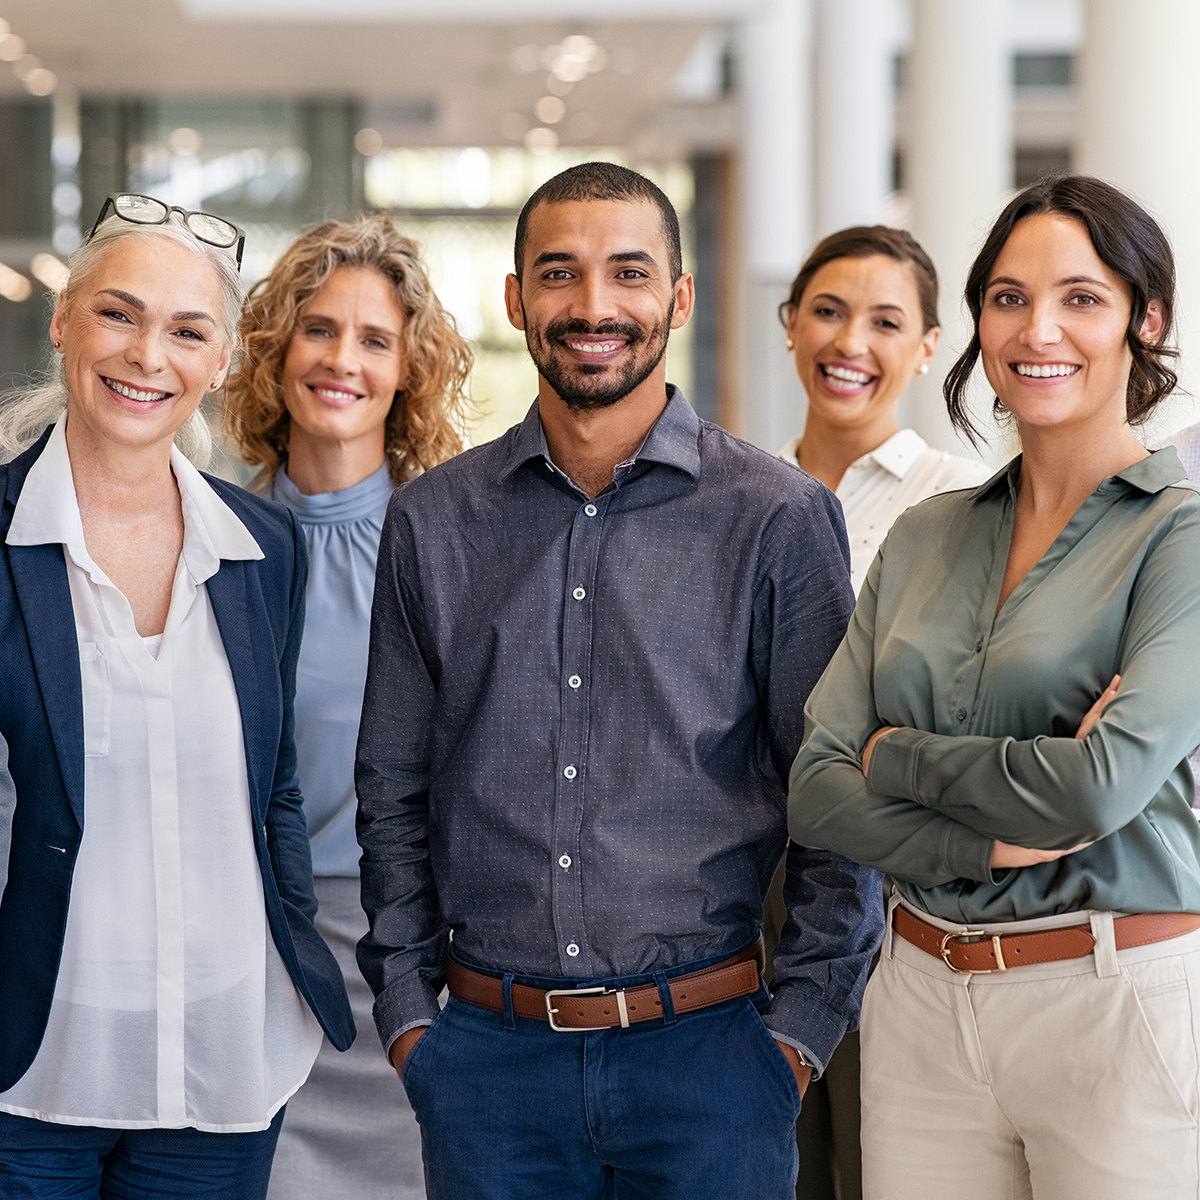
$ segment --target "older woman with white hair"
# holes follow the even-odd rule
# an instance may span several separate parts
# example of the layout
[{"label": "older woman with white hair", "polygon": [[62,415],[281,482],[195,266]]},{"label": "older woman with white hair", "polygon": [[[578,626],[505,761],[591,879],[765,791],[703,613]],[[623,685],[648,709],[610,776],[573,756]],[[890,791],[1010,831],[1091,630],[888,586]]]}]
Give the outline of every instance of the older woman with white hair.
[{"label": "older woman with white hair", "polygon": [[0,405],[0,449],[17,456],[0,470],[0,727],[16,796],[0,918],[0,1194],[8,1198],[52,1196],[262,1198],[285,1103],[307,1076],[324,1032],[341,1048],[352,1041],[353,1027],[338,966],[316,933],[309,846],[295,773],[292,702],[303,619],[306,563],[303,535],[289,512],[197,471],[211,444],[198,405],[229,371],[239,317],[241,232],[225,221],[137,196],[113,195],[76,258],[50,327],[59,367],[51,382]]}]

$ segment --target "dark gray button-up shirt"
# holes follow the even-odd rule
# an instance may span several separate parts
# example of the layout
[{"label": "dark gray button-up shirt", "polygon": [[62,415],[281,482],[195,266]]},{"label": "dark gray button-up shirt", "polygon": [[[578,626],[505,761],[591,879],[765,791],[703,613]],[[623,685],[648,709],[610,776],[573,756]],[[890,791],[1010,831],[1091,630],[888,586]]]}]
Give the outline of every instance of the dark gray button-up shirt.
[{"label": "dark gray button-up shirt", "polygon": [[[357,773],[363,895],[373,930],[359,946],[360,966],[377,995],[376,1018],[384,1044],[437,1014],[448,930],[458,957],[485,968],[574,983],[654,972],[733,952],[755,937],[766,887],[785,845],[786,775],[801,738],[804,700],[842,635],[853,600],[843,524],[836,500],[814,479],[699,420],[677,390],[634,459],[617,467],[612,487],[590,499],[550,462],[536,404],[521,425],[406,484],[391,500],[381,546]],[[880,930],[878,876],[829,852],[792,848],[785,895],[790,915],[775,962],[777,990],[766,1022],[822,1066],[857,1010],[865,971]]]}]

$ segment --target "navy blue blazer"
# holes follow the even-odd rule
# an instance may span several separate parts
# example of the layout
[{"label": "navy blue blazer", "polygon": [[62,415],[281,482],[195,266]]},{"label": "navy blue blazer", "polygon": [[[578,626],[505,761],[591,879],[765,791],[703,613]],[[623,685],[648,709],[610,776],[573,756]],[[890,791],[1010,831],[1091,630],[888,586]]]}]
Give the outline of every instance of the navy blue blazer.
[{"label": "navy blue blazer", "polygon": [[[17,792],[6,886],[0,904],[0,1092],[13,1086],[31,1066],[45,1031],[61,957],[73,872],[85,818],[82,689],[74,615],[62,545],[8,546],[5,540],[26,475],[49,435],[0,470],[0,733],[8,743],[9,767]],[[241,715],[254,834],[270,931],[293,981],[335,1047],[346,1050],[356,1033],[340,969],[312,922],[316,912],[309,843],[297,777],[292,717],[296,670],[303,625],[307,559],[303,534],[289,510],[208,476],[206,480],[245,525],[266,556],[260,561],[224,561],[206,586],[233,677]]]}]

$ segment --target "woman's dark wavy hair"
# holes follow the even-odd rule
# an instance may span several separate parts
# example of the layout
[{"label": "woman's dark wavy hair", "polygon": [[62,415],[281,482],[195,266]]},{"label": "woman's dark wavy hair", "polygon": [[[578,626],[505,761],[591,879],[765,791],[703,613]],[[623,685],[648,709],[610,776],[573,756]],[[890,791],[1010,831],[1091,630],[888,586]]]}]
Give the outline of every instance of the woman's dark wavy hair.
[{"label": "woman's dark wavy hair", "polygon": [[[1176,269],[1170,243],[1158,223],[1130,196],[1100,179],[1075,173],[1049,176],[1024,189],[1007,205],[991,229],[966,278],[965,299],[975,326],[969,345],[950,370],[942,388],[950,420],[976,447],[984,437],[968,415],[965,402],[968,382],[981,353],[979,326],[984,294],[995,263],[1018,221],[1046,212],[1076,219],[1084,225],[1098,257],[1130,287],[1131,311],[1125,338],[1133,359],[1126,394],[1126,416],[1131,425],[1143,424],[1158,406],[1177,387],[1177,376],[1167,363],[1179,353],[1170,344],[1174,326]],[[1163,330],[1154,344],[1143,342],[1138,334],[1151,300],[1163,307]],[[1004,411],[997,398],[993,409],[997,415]]]}]

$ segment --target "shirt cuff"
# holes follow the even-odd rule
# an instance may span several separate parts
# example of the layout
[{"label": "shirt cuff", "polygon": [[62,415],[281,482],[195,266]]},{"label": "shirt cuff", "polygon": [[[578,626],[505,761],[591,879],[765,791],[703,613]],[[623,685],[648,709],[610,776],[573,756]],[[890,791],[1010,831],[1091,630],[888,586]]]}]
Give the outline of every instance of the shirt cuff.
[{"label": "shirt cuff", "polygon": [[394,1041],[406,1031],[419,1025],[431,1024],[440,1012],[437,994],[431,985],[415,972],[405,976],[380,993],[374,1002],[373,1016],[385,1054],[389,1051]]},{"label": "shirt cuff", "polygon": [[954,877],[990,884],[998,882],[992,871],[991,862],[995,841],[960,823],[955,823],[947,829],[943,844],[943,852],[946,864],[946,872]]},{"label": "shirt cuff", "polygon": [[798,1049],[814,1067],[814,1078],[819,1077],[824,1071],[833,1052],[848,1029],[847,1019],[800,989],[784,982],[775,994],[763,1018],[764,1023],[773,1037]]},{"label": "shirt cuff", "polygon": [[925,742],[936,736],[924,730],[897,728],[878,740],[872,749],[867,776],[868,786],[877,793],[921,803],[917,769],[920,750]]}]

